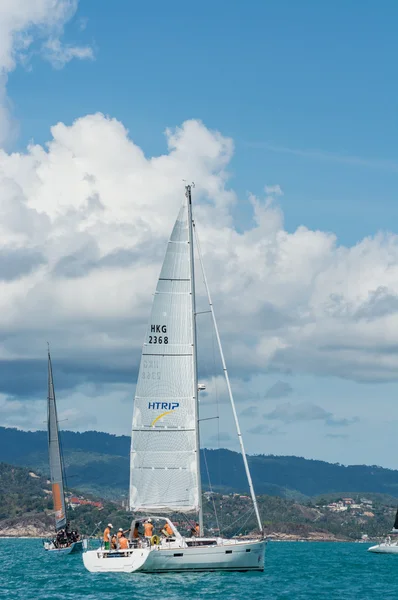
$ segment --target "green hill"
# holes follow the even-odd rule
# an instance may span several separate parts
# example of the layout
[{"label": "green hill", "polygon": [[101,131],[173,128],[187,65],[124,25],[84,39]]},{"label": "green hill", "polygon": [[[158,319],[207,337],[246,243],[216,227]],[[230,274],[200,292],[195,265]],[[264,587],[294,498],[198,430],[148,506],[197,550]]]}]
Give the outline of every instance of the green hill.
[{"label": "green hill", "polygon": [[[259,495],[258,500],[265,530],[268,536],[279,538],[296,537],[310,539],[358,539],[364,532],[373,537],[385,534],[391,527],[396,509],[391,506],[395,499],[388,498],[375,494],[372,499],[367,495],[366,504],[356,509],[348,509],[339,513],[333,512],[326,506],[321,506],[312,502],[300,503],[275,496]],[[52,504],[48,480],[25,468],[0,463],[0,536],[21,536],[30,535],[47,537],[53,534],[54,524]],[[246,534],[257,529],[257,525],[251,500],[246,494],[228,494],[214,493],[210,495],[205,493],[203,499],[205,527],[208,533],[227,535]],[[84,535],[91,535],[98,524],[97,532],[101,532],[106,522],[111,521],[116,528],[121,527],[127,529],[131,523],[132,515],[121,508],[120,503],[107,501],[100,507],[86,504],[69,507],[68,516],[73,526],[78,528]],[[189,517],[176,514],[171,517],[182,533],[190,529]],[[340,497],[336,496],[323,501],[338,501]],[[359,496],[353,499],[359,503],[363,500]],[[371,510],[367,504],[372,503]]]},{"label": "green hill", "polygon": [[49,502],[49,487],[46,478],[38,476],[30,471],[26,468],[17,468],[0,462],[0,519],[24,516],[30,513],[41,512],[52,507]]},{"label": "green hill", "polygon": [[[41,476],[27,468],[0,463],[0,535],[30,535],[49,536],[53,534],[54,528],[53,506],[49,482],[46,477]],[[79,506],[73,510],[69,508],[68,517],[74,526],[87,535],[91,534],[98,522],[103,519],[111,519],[125,528],[129,526],[131,518],[121,506],[112,502],[106,502],[101,509],[88,505]]]},{"label": "green hill", "polygon": [[[352,493],[375,493],[384,494],[398,498],[398,471],[375,466],[358,465],[346,466],[292,456],[255,455],[248,457],[256,493],[300,500],[324,494],[338,493],[347,489]],[[130,439],[126,436],[118,436],[92,431],[81,433],[63,431],[61,436],[69,486],[94,493],[102,497],[119,498],[128,494]],[[44,474],[48,474],[47,435],[44,431],[26,432],[10,428],[0,428],[0,461],[36,469]],[[206,450],[206,457],[213,489],[222,492],[246,492],[248,488],[241,456],[237,453],[224,449],[216,450]],[[209,484],[202,459],[202,479],[205,490]]]}]

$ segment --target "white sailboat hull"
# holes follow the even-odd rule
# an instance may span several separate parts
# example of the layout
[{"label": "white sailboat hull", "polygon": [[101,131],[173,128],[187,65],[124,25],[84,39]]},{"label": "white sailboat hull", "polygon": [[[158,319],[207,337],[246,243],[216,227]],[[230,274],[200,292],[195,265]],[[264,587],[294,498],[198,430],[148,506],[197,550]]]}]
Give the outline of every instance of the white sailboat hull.
[{"label": "white sailboat hull", "polygon": [[368,551],[373,553],[390,554],[398,554],[398,542],[393,542],[395,543],[382,543],[368,548]]},{"label": "white sailboat hull", "polygon": [[44,549],[45,550],[53,554],[63,554],[82,553],[84,548],[83,539],[82,541],[73,542],[70,546],[62,548],[56,548],[52,542],[44,542]]},{"label": "white sailboat hull", "polygon": [[264,571],[265,540],[245,541],[224,540],[223,542],[210,546],[170,547],[154,546],[149,548],[133,549],[124,552],[125,556],[121,556],[122,552],[108,552],[100,550],[87,551],[83,555],[84,566],[91,572],[121,572],[130,573],[138,571],[148,573],[208,571]]}]

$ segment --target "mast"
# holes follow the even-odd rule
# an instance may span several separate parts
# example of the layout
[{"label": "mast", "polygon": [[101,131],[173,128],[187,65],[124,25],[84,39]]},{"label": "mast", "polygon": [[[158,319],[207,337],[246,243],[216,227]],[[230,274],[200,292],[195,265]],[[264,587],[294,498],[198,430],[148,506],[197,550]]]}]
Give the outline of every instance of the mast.
[{"label": "mast", "polygon": [[64,471],[60,448],[57,413],[50,351],[48,346],[48,427],[48,438],[49,452],[50,476],[52,488],[56,526],[57,531],[66,525],[66,507],[64,489]]},{"label": "mast", "polygon": [[260,531],[263,534],[263,528],[251,475],[245,450],[241,431],[237,414],[231,386],[225,360],[220,337],[214,311],[213,305],[207,280],[204,268],[200,246],[194,223],[193,226],[195,233],[196,245],[198,249],[198,253],[204,282],[215,331],[223,369],[233,414],[239,441],[242,456],[249,486],[255,512]]},{"label": "mast", "polygon": [[193,231],[192,205],[191,192],[192,185],[185,186],[188,209],[188,224],[190,259],[191,281],[192,322],[193,339],[194,375],[194,390],[195,412],[196,446],[197,479],[199,510],[199,520],[200,536],[203,536],[203,518],[202,495],[201,481],[200,460],[200,444],[199,421],[198,383],[197,354],[196,312],[195,291],[194,256]]},{"label": "mast", "polygon": [[398,532],[398,507],[397,510],[394,523],[392,530],[394,533]]}]

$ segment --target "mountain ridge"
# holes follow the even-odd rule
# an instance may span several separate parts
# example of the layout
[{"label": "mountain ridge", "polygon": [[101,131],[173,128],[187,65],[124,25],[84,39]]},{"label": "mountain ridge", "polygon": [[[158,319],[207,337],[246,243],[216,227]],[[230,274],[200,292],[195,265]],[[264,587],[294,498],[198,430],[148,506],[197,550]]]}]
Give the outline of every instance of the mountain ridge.
[{"label": "mountain ridge", "polygon": [[[344,489],[360,493],[373,492],[398,497],[398,471],[377,466],[357,465],[346,465],[294,456],[282,456],[258,454],[248,456],[254,485],[257,493],[300,500],[324,494],[337,493]],[[68,482],[74,487],[111,497],[125,497],[128,492],[130,437],[92,431],[79,433],[65,430],[61,432],[61,438]],[[44,474],[48,474],[47,431],[25,431],[14,428],[0,427],[0,461],[8,463],[37,469]],[[200,452],[205,453],[213,490],[232,492],[247,492],[248,488],[241,455],[228,449],[205,449]],[[209,487],[205,461],[202,460],[202,480],[204,488]]]},{"label": "mountain ridge", "polygon": [[[330,510],[335,506],[341,507],[345,502],[335,496],[327,500],[309,501],[304,504],[277,496],[257,495],[258,505],[266,535],[272,539],[340,540],[358,539],[365,533],[373,537],[383,535],[391,526],[395,513],[395,499],[369,493],[365,499],[347,494],[345,510]],[[0,462],[0,537],[9,536],[13,537],[26,536],[47,537],[54,535],[54,514],[50,480],[25,467],[17,467]],[[205,492],[202,497],[205,527],[211,532],[221,531],[223,535],[247,534],[256,530],[257,523],[249,496],[236,493],[226,494]],[[118,528],[128,529],[134,516],[130,511],[126,511],[121,502],[111,501],[92,502],[86,495],[77,490],[70,490],[67,495],[68,519],[84,535],[101,534],[101,526],[110,521]],[[190,520],[177,513],[169,515],[183,533],[190,529]],[[246,515],[245,521],[240,523],[241,515]],[[335,504],[328,506],[330,500]]]}]

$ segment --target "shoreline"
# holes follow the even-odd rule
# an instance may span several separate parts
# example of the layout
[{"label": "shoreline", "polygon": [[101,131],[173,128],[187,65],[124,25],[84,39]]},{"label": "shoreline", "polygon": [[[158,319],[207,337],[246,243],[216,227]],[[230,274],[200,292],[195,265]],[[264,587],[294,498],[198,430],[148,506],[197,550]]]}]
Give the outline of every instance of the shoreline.
[{"label": "shoreline", "polygon": [[[370,543],[379,542],[382,538],[367,539],[366,541],[359,539],[331,538],[326,536],[326,537],[307,538],[296,536],[280,537],[277,535],[273,535],[269,536],[265,536],[266,541],[269,542],[285,543],[289,542],[294,543],[301,543],[305,542],[312,543],[321,543],[325,542],[334,543]],[[35,535],[4,535],[0,534],[0,541],[3,540],[29,539],[42,540],[52,536],[46,535],[39,536]]]}]

